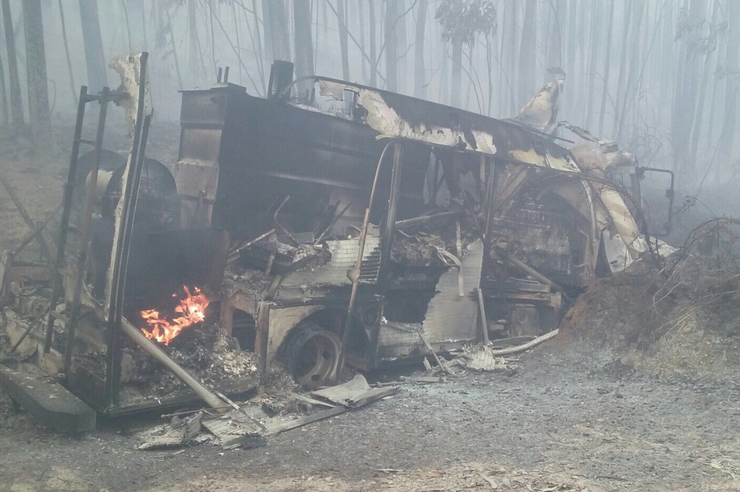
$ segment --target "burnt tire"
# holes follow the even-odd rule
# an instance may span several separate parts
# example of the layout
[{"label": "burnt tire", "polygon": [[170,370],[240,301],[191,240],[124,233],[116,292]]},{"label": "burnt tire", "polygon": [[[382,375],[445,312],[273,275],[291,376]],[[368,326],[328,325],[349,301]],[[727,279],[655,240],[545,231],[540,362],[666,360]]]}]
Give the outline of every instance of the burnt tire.
[{"label": "burnt tire", "polygon": [[301,386],[314,389],[329,384],[336,375],[340,359],[341,341],[335,333],[325,330],[312,323],[306,323],[299,327],[295,335],[289,340],[286,353],[287,365],[296,382]]}]

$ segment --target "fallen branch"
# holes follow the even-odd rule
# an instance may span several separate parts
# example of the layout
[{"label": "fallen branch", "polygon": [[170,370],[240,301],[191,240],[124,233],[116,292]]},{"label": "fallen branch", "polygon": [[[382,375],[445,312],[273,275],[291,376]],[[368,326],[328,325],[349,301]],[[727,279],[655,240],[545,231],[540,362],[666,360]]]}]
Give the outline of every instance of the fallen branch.
[{"label": "fallen branch", "polygon": [[556,329],[529,342],[519,346],[511,347],[504,349],[494,350],[490,353],[494,356],[501,356],[505,355],[514,354],[526,351],[554,337],[559,333],[559,329]]}]

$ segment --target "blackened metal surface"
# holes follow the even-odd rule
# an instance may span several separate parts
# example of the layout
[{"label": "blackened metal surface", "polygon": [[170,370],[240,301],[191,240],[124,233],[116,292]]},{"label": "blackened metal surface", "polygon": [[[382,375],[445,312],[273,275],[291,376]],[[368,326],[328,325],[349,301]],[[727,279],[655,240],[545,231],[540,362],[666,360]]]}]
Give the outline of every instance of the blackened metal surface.
[{"label": "blackened metal surface", "polygon": [[[326,209],[339,202],[341,208],[350,207],[333,228],[344,235],[347,226],[360,224],[368,200],[373,177],[384,142],[376,140],[377,132],[363,124],[293,106],[283,101],[257,98],[231,88],[218,88],[205,91],[192,91],[183,93],[181,152],[175,172],[178,191],[183,200],[183,223],[187,228],[198,222],[195,208],[213,206],[213,224],[226,228],[235,236],[258,235],[271,221],[275,205],[290,196],[280,213],[280,221],[291,232],[312,232],[323,222]],[[428,164],[429,151],[418,145],[411,145],[407,157],[409,178],[403,181],[399,206],[399,218],[413,217],[423,211],[423,175]],[[380,197],[387,199],[390,176],[381,176]]]}]

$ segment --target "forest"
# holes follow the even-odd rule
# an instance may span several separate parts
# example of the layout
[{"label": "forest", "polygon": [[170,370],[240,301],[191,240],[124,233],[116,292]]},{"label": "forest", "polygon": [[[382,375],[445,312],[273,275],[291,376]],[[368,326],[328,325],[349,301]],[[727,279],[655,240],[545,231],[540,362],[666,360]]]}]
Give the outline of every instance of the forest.
[{"label": "forest", "polygon": [[87,84],[93,93],[116,78],[106,65],[114,55],[142,50],[151,52],[153,95],[159,119],[177,120],[179,109],[178,90],[208,87],[215,82],[218,67],[231,67],[231,82],[244,85],[251,94],[264,95],[272,60],[293,60],[297,77],[316,73],[418,97],[499,118],[514,117],[525,102],[554,77],[565,77],[559,119],[586,128],[601,138],[616,140],[643,164],[676,170],[680,187],[687,189],[736,179],[737,100],[739,83],[740,3],[733,0],[209,0],[2,0],[2,23],[0,31],[0,125],[20,128],[27,122],[40,143],[51,122],[74,113],[79,85]]}]

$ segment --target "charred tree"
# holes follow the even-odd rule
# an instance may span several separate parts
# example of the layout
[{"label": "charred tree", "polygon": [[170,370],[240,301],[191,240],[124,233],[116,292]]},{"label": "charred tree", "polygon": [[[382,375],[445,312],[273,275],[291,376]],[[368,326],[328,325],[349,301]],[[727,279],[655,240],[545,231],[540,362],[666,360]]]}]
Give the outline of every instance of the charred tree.
[{"label": "charred tree", "polygon": [[523,29],[519,52],[519,70],[518,83],[519,91],[518,95],[517,108],[521,107],[524,103],[534,96],[536,85],[535,75],[536,51],[537,0],[527,0],[526,3],[523,21]]},{"label": "charred tree", "polygon": [[718,146],[718,155],[719,163],[724,167],[728,164],[731,157],[735,135],[737,104],[740,74],[738,70],[738,57],[740,45],[740,32],[737,25],[740,18],[740,2],[730,1],[728,7],[729,12],[727,17],[730,21],[728,28],[727,51],[725,65],[725,86],[724,119]]},{"label": "charred tree", "polygon": [[566,82],[564,90],[568,103],[565,107],[569,109],[565,112],[569,115],[572,114],[570,109],[575,101],[576,89],[576,65],[578,48],[577,44],[578,34],[578,0],[569,0],[568,5],[568,18],[567,39],[565,55],[565,62]]},{"label": "charred tree", "polygon": [[396,18],[397,44],[399,49],[397,62],[398,70],[398,90],[401,94],[406,92],[407,78],[408,71],[407,70],[406,56],[408,45],[407,39],[406,12],[405,0],[395,0],[394,3],[396,10]]},{"label": "charred tree", "polygon": [[714,58],[717,42],[716,36],[719,31],[717,23],[718,13],[719,9],[718,0],[714,0],[712,7],[712,17],[709,26],[709,33],[706,46],[704,64],[701,70],[702,76],[701,86],[699,90],[699,97],[696,108],[697,112],[692,130],[691,144],[690,151],[691,161],[696,162],[698,147],[702,126],[706,97],[711,70],[710,65]]},{"label": "charred tree", "polygon": [[200,51],[200,44],[197,27],[197,16],[196,5],[197,0],[187,0],[188,34],[188,54],[189,52],[188,64],[193,81],[197,86],[201,79],[200,75],[206,76],[205,69],[202,65],[202,59]]},{"label": "charred tree", "polygon": [[8,104],[6,87],[5,76],[4,62],[3,61],[2,53],[0,53],[0,123],[4,126],[9,123]]},{"label": "charred tree", "polygon": [[563,32],[565,20],[566,8],[566,0],[557,0],[550,6],[556,10],[552,15],[552,20],[550,30],[548,48],[547,69],[562,69],[563,62],[562,57]]},{"label": "charred tree", "polygon": [[378,60],[377,55],[376,26],[376,13],[374,0],[368,0],[369,24],[369,47],[371,64],[370,69],[370,78],[369,85],[373,87],[377,87],[377,80]]},{"label": "charred tree", "polygon": [[25,0],[23,14],[25,38],[29,109],[31,127],[34,139],[37,144],[48,141],[51,135],[51,124],[50,119],[44,34],[41,5],[41,0]]},{"label": "charred tree", "polygon": [[[288,30],[288,21],[286,13],[284,0],[274,0],[266,2],[270,5],[264,15],[268,20],[271,39],[271,43],[274,60],[281,60],[290,61],[291,59]],[[265,30],[267,35],[267,27]]]},{"label": "charred tree", "polygon": [[600,110],[599,115],[598,136],[603,135],[603,127],[606,109],[607,93],[608,95],[610,77],[611,57],[612,37],[615,7],[615,0],[610,0],[609,15],[606,36],[606,51],[604,63],[604,68],[603,85]]},{"label": "charred tree", "polygon": [[516,107],[518,100],[517,84],[518,80],[517,53],[518,49],[518,6],[519,2],[516,0],[509,0],[506,9],[506,15],[505,20],[509,34],[504,44],[506,45],[504,66],[506,67],[509,79],[509,85],[508,98],[509,103],[508,107],[511,115],[515,115],[518,108]]},{"label": "charred tree", "polygon": [[385,77],[387,90],[396,92],[398,89],[398,52],[397,39],[396,22],[398,18],[394,0],[386,0],[385,5],[385,14],[384,21],[385,33],[384,44],[385,50],[386,72]]},{"label": "charred tree", "polygon": [[21,89],[17,63],[17,56],[13,26],[12,17],[9,0],[2,0],[2,8],[7,55],[8,57],[8,65],[10,92],[12,122],[16,125],[24,125],[24,115],[21,94]]},{"label": "charred tree", "polygon": [[414,97],[426,98],[426,71],[424,53],[424,46],[428,0],[419,0],[416,21],[415,44],[415,52],[414,81],[415,85],[414,92]]},{"label": "charred tree", "polygon": [[[584,120],[587,128],[591,127],[591,119],[593,115],[593,104],[597,81],[598,76],[597,69],[600,58],[600,43],[602,35],[601,20],[602,15],[601,6],[601,0],[593,0],[592,4],[591,21],[591,28],[589,64],[587,76],[588,78],[588,95],[585,110],[585,116]],[[632,57],[638,57],[634,52]]]},{"label": "charred tree", "polygon": [[[302,0],[293,0],[293,11],[295,35],[294,38],[294,46],[296,75],[298,78],[313,75],[313,66],[314,68],[311,23],[311,10],[309,2]],[[304,84],[299,88],[302,90],[309,86]]]},{"label": "charred tree", "polygon": [[79,6],[84,47],[88,78],[88,88],[91,93],[97,93],[105,86],[107,86],[107,72],[99,19],[97,0],[79,0]]},{"label": "charred tree", "polygon": [[337,0],[337,6],[339,21],[339,40],[342,64],[342,76],[343,80],[350,80],[349,57],[348,46],[347,13],[345,9],[345,4],[344,0]]},{"label": "charred tree", "polygon": [[[362,53],[367,53],[366,42],[366,37],[365,32],[366,26],[364,10],[363,5],[359,4],[357,11],[357,18],[359,26],[359,32],[360,34],[359,39],[360,49]],[[367,60],[363,55],[361,63],[361,69],[364,83],[367,84],[369,79],[368,66]]]},{"label": "charred tree", "polygon": [[614,118],[612,130],[613,136],[616,137],[619,125],[619,109],[624,86],[627,78],[627,53],[629,49],[628,43],[625,41],[628,37],[629,29],[631,23],[632,11],[632,6],[633,0],[629,0],[625,5],[625,18],[623,22],[622,38],[622,48],[620,58],[620,64],[617,87],[615,97]]},{"label": "charred tree", "polygon": [[[262,14],[262,23],[264,30],[265,61],[268,66],[275,60],[273,44],[273,38],[271,17],[271,0],[261,0]],[[259,19],[257,19],[257,23],[259,26]]]},{"label": "charred tree", "polygon": [[75,83],[73,69],[67,37],[66,29],[66,25],[63,7],[62,0],[58,0],[60,15],[60,19],[66,60],[68,71],[70,87],[75,103],[76,107],[78,103],[78,89]]}]

